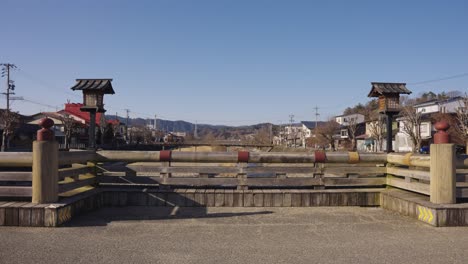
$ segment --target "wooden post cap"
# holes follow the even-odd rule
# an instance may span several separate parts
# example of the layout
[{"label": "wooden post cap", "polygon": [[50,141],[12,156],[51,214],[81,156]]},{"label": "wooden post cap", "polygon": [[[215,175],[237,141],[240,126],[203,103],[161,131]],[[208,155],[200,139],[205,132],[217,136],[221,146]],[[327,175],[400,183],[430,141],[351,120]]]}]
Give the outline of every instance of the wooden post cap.
[{"label": "wooden post cap", "polygon": [[38,124],[43,128],[37,131],[37,141],[53,141],[55,136],[53,130],[50,129],[54,124],[53,120],[49,118],[44,118],[40,120]]},{"label": "wooden post cap", "polygon": [[445,144],[450,143],[450,136],[448,132],[447,131],[450,127],[450,125],[445,121],[438,121],[434,126],[437,131],[434,135],[434,144]]}]

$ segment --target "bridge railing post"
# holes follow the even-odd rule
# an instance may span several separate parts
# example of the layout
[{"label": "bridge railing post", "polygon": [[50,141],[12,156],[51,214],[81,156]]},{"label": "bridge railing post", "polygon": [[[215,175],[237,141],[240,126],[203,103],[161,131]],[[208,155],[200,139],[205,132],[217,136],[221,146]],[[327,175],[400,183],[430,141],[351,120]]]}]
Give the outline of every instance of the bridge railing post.
[{"label": "bridge railing post", "polygon": [[446,131],[450,126],[445,122],[440,122],[435,125],[435,127],[438,131],[434,136],[434,143],[430,147],[430,202],[438,204],[452,204],[456,203],[456,157],[454,144],[449,143],[450,139]]},{"label": "bridge railing post", "polygon": [[249,152],[245,151],[239,151],[238,154],[238,162],[237,166],[239,169],[239,171],[237,175],[238,182],[237,189],[240,190],[248,190],[248,187],[246,182],[247,178],[246,168],[247,168],[250,155]]},{"label": "bridge railing post", "polygon": [[37,140],[33,142],[33,150],[32,157],[33,155],[32,170],[32,203],[52,203],[58,201],[58,144],[55,140],[54,132],[50,128],[55,124],[50,118],[45,118],[40,121],[39,125],[43,127],[42,129],[37,132]]}]

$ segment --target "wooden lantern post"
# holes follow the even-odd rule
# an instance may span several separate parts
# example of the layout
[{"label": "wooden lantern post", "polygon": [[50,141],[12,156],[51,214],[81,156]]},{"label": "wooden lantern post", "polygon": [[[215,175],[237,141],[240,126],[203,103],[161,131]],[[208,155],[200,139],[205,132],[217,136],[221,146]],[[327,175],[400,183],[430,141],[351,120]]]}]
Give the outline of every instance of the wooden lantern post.
[{"label": "wooden lantern post", "polygon": [[83,91],[83,106],[80,110],[84,112],[90,112],[90,121],[88,133],[89,133],[88,148],[94,150],[96,147],[95,133],[96,129],[96,113],[103,113],[105,112],[103,100],[104,94],[115,94],[111,83],[113,79],[76,79],[76,84],[70,89],[74,90],[72,91],[79,90]]},{"label": "wooden lantern post", "polygon": [[400,101],[399,103],[400,94],[411,94],[411,91],[406,88],[406,83],[391,83],[371,82],[372,86],[371,90],[368,95],[368,97],[378,97],[379,113],[387,115],[386,133],[387,131],[386,139],[387,153],[393,152],[392,141],[392,129],[393,117],[400,112],[401,108]]}]

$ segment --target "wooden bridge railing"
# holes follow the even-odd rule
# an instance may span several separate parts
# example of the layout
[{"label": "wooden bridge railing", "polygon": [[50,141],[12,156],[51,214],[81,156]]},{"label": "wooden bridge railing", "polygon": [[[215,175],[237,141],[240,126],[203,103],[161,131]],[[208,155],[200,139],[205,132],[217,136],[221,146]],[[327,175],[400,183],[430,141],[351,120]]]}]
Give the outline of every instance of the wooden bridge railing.
[{"label": "wooden bridge railing", "polygon": [[0,173],[0,198],[22,197],[31,198],[32,203],[46,203],[57,202],[59,197],[64,197],[71,196],[84,191],[92,189],[96,182],[94,165],[87,160],[93,160],[95,156],[95,152],[58,152],[59,147],[50,128],[53,124],[52,120],[48,119],[43,119],[40,124],[43,128],[37,132],[37,141],[33,142],[33,153],[12,153],[8,152],[4,153],[0,153],[0,168],[4,168]]},{"label": "wooden bridge railing", "polygon": [[330,153],[321,152],[305,153],[223,152],[135,151],[92,151],[58,152],[58,146],[49,133],[50,124],[43,124],[43,129],[38,132],[38,141],[34,142],[32,153],[0,153],[0,167],[7,168],[0,172],[0,197],[31,197],[32,202],[43,203],[56,202],[60,196],[65,197],[93,189],[97,185],[157,186],[167,188],[174,186],[217,186],[243,189],[259,187],[275,188],[292,187],[321,189],[328,188],[358,188],[390,186],[428,195],[433,203],[455,203],[456,198],[468,198],[468,155],[455,156],[453,144],[431,145],[431,155],[403,154],[398,153],[384,154],[358,153],[354,152]]},{"label": "wooden bridge railing", "polygon": [[0,197],[31,197],[32,191],[31,183],[32,181],[32,153],[24,152],[12,153],[8,152],[0,153],[0,167],[4,167],[4,171],[0,171]]},{"label": "wooden bridge railing", "polygon": [[[169,151],[153,152],[98,151],[97,156],[98,160],[108,162],[102,167],[103,171],[99,180],[101,185],[132,185],[143,184],[165,186],[190,186],[194,187],[207,186],[236,187],[240,189],[246,189],[250,187],[289,188],[295,187],[319,189],[337,187],[383,187],[385,183],[385,170],[384,165],[386,158],[385,154],[374,155],[370,154],[344,153],[333,153],[326,155],[322,153],[277,153],[223,152],[173,152]],[[325,165],[325,162],[335,163]],[[346,164],[343,168],[342,161]],[[125,162],[112,165],[117,162]]]}]

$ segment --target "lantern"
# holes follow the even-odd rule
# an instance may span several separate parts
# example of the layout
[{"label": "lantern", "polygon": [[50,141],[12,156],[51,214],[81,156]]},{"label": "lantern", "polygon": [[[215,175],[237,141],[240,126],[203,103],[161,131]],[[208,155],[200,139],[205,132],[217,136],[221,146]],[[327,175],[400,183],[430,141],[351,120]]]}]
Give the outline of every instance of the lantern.
[{"label": "lantern", "polygon": [[392,119],[394,115],[400,112],[401,106],[399,101],[400,97],[400,94],[411,94],[411,91],[406,88],[406,83],[392,83],[372,82],[372,87],[370,93],[369,91],[368,97],[378,97],[379,112],[387,115],[387,135],[386,139],[387,143],[387,152],[392,152]]},{"label": "lantern", "polygon": [[115,94],[111,83],[112,79],[76,79],[76,84],[71,88],[73,91],[77,90],[81,90],[83,93],[83,107],[79,110],[90,113],[89,140],[89,149],[95,149],[95,142],[96,112],[105,113],[103,98],[104,94]]}]

